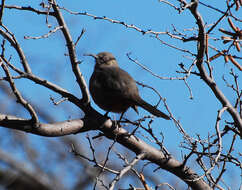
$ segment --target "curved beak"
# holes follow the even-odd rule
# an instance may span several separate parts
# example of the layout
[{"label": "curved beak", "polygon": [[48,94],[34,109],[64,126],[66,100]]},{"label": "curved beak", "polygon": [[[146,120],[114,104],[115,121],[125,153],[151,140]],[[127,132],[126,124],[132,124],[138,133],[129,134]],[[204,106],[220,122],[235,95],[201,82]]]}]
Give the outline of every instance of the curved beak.
[{"label": "curved beak", "polygon": [[96,59],[98,58],[98,56],[94,54],[82,54],[85,56],[90,56]]}]

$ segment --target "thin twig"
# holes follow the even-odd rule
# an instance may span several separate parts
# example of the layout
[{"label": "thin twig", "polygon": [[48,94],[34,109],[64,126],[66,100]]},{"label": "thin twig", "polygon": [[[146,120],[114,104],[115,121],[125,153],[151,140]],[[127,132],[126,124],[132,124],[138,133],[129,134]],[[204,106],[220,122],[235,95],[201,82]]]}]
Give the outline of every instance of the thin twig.
[{"label": "thin twig", "polygon": [[146,153],[142,153],[138,155],[137,155],[130,164],[123,168],[119,173],[112,181],[109,187],[109,190],[113,190],[115,186],[116,183],[121,179],[123,175],[129,171],[136,163],[145,157]]},{"label": "thin twig", "polygon": [[4,11],[5,5],[5,0],[2,0],[0,14],[0,25],[2,23],[2,19]]},{"label": "thin twig", "polygon": [[68,98],[69,101],[73,103],[77,106],[84,109],[85,107],[80,101],[79,99],[70,93],[66,90],[62,88],[57,85],[50,82],[46,80],[36,76],[35,75],[30,73],[26,73],[17,68],[11,64],[3,57],[2,58],[4,61],[8,66],[19,74],[20,74],[21,77],[26,78],[36,83],[46,87],[46,88],[50,89],[66,98]]},{"label": "thin twig", "polygon": [[62,26],[59,26],[55,27],[52,31],[51,29],[48,33],[41,36],[34,37],[28,36],[24,36],[24,39],[37,39],[48,38],[50,35],[63,28]]},{"label": "thin twig", "polygon": [[77,44],[86,31],[84,28],[83,28],[80,35],[79,36],[76,41],[74,45],[77,46]]},{"label": "thin twig", "polygon": [[2,26],[5,30],[4,32],[4,30],[0,28],[0,33],[14,48],[17,52],[20,58],[22,64],[26,73],[31,73],[31,69],[28,63],[24,53],[22,49],[16,39],[13,33],[10,32],[6,26],[2,25]]}]

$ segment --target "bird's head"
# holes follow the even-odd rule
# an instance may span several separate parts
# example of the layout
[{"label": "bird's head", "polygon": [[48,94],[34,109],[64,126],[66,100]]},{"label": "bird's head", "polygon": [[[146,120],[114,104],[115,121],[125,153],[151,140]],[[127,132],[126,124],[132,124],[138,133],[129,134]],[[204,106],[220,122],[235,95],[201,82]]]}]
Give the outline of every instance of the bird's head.
[{"label": "bird's head", "polygon": [[90,56],[94,58],[95,58],[96,65],[94,66],[97,67],[104,67],[109,66],[118,67],[118,64],[115,58],[111,53],[107,52],[102,52],[100,53],[96,54],[98,55],[94,54],[83,54],[86,56]]}]

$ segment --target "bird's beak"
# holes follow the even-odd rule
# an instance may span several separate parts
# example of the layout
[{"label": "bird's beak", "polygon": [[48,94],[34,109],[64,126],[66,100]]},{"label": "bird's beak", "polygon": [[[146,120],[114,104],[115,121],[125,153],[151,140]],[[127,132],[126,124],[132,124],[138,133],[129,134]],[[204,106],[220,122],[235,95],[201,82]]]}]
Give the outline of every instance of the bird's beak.
[{"label": "bird's beak", "polygon": [[90,56],[96,59],[98,58],[98,56],[94,54],[84,54],[84,56]]}]

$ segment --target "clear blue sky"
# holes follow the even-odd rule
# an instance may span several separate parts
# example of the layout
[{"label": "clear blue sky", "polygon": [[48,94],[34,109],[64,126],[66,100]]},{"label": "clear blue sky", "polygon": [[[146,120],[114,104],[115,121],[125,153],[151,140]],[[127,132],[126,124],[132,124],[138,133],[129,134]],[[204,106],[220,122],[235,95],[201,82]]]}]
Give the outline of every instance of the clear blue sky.
[{"label": "clear blue sky", "polygon": [[[95,20],[87,16],[74,16],[63,11],[66,22],[70,29],[74,42],[85,27],[86,33],[77,45],[77,49],[78,59],[84,63],[80,64],[80,69],[88,82],[93,69],[94,61],[88,57],[83,56],[84,53],[97,53],[103,51],[108,51],[113,53],[116,57],[119,63],[120,67],[127,71],[138,81],[150,85],[158,90],[163,97],[166,98],[168,104],[175,117],[180,120],[187,133],[193,137],[200,134],[205,140],[208,134],[214,133],[214,128],[217,112],[221,107],[221,105],[207,86],[201,81],[199,77],[191,76],[187,81],[193,93],[194,99],[189,99],[189,92],[183,81],[165,80],[161,80],[153,77],[135,64],[128,60],[126,53],[132,52],[131,56],[160,76],[169,77],[183,76],[176,73],[179,68],[178,64],[182,63],[187,66],[191,64],[191,60],[183,56],[192,56],[185,54],[161,44],[160,42],[149,35],[143,35],[132,29],[128,29],[121,25],[115,24],[102,20]],[[11,11],[6,10],[2,21],[11,31],[15,33],[26,54],[28,61],[33,69],[33,73],[53,82],[54,82],[79,96],[80,94],[78,87],[72,74],[69,59],[63,53],[67,53],[61,32],[58,32],[46,39],[34,40],[25,40],[23,36],[40,36],[45,34],[50,30],[45,23],[45,16],[36,15],[30,12]],[[144,30],[151,29],[155,31],[172,31],[172,23],[179,30],[196,27],[194,19],[188,10],[180,14],[168,6],[157,1],[143,1],[133,0],[115,1],[107,0],[101,1],[97,0],[81,1],[63,1],[58,1],[60,6],[78,12],[86,12],[99,16],[105,16],[115,20],[123,21],[128,24],[133,24]],[[32,86],[32,83],[24,81],[24,94],[35,102],[43,101],[50,105],[48,110],[51,115],[55,111],[57,120],[65,120],[70,116],[73,118],[78,118],[80,111],[73,108],[68,115],[59,107],[54,107],[49,100],[49,96],[59,97],[48,91],[43,91],[43,87]],[[161,119],[156,119],[154,125],[157,129],[157,133],[161,131],[164,135],[165,139],[164,141],[170,151],[175,152],[179,155],[179,143],[183,140],[174,124],[169,121],[165,121]],[[231,64],[225,65],[222,58],[212,64],[215,68],[214,73],[215,78],[219,86],[230,100],[234,104],[234,97],[230,89],[226,87],[221,78],[224,73],[228,80],[233,81],[227,74]],[[185,43],[175,40],[164,35],[160,38],[178,47],[184,48],[196,53],[196,45],[193,41]],[[204,19],[205,23],[210,24],[216,21],[221,15],[216,13],[200,5],[199,9]],[[158,99],[155,93],[146,89],[140,88],[140,92],[142,97],[149,102],[155,104]],[[26,5],[31,5],[35,8],[39,8],[39,2],[34,2],[30,1],[25,1]],[[9,3],[20,5],[24,5],[24,3],[19,1],[6,1],[7,5]],[[220,7],[224,7],[224,2],[217,1],[213,6]],[[49,16],[49,21],[52,25],[52,29],[56,26],[56,22]],[[139,108],[140,116],[148,113]],[[133,118],[137,117],[131,109],[127,114],[131,113]],[[225,113],[224,118],[230,120],[229,114]],[[158,109],[165,110],[162,102]],[[104,112],[93,104],[100,112]],[[242,147],[240,142],[236,147]],[[176,158],[181,160],[181,155]],[[186,34],[194,34],[194,31]],[[18,81],[19,85],[23,82]],[[227,27],[225,24],[221,27]],[[239,74],[238,70],[234,70]]]}]

